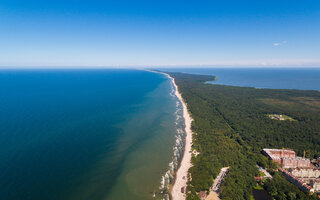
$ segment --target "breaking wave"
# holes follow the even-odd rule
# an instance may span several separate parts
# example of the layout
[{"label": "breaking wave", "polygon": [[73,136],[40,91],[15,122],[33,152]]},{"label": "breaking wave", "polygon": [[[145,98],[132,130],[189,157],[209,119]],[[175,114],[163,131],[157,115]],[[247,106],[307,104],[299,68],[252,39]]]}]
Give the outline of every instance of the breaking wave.
[{"label": "breaking wave", "polygon": [[160,188],[160,195],[162,200],[170,200],[169,189],[170,186],[173,185],[175,178],[175,174],[178,168],[184,152],[185,140],[185,135],[186,135],[184,130],[185,126],[184,122],[182,104],[179,100],[175,95],[175,88],[171,81],[171,89],[170,96],[176,100],[176,110],[174,114],[175,116],[175,143],[173,149],[173,153],[172,160],[168,165],[168,169],[161,178]]}]

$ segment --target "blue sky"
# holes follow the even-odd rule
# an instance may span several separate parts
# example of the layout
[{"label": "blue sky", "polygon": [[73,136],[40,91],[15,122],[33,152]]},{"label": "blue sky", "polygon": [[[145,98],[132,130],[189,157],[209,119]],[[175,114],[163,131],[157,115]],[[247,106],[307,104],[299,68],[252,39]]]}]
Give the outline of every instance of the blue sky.
[{"label": "blue sky", "polygon": [[37,67],[56,66],[72,66],[76,67],[89,66],[97,67],[104,66],[273,66],[320,66],[320,0],[314,0],[212,0],[208,1],[194,0],[152,0],[118,1],[86,0],[0,0],[0,67],[14,67],[33,66]]}]

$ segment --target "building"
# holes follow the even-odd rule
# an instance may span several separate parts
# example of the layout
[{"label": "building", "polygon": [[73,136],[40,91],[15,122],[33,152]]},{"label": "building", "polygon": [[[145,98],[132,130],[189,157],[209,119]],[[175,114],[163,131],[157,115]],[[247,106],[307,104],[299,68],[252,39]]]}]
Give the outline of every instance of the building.
[{"label": "building", "polygon": [[263,149],[263,151],[262,153],[271,159],[275,162],[276,162],[283,168],[287,168],[306,167],[310,167],[311,165],[310,159],[300,157],[296,157],[296,155],[295,151],[286,149]]},{"label": "building", "polygon": [[312,193],[316,192],[316,193],[320,192],[320,170],[315,169],[307,168],[300,169],[300,168],[286,170],[282,168],[279,168],[279,170],[286,178],[289,181],[296,185],[302,190],[306,192],[312,192]]},{"label": "building", "polygon": [[282,158],[280,163],[283,168],[297,168],[297,167],[301,168],[305,167],[303,168],[310,168],[311,164],[310,159],[300,157],[296,157],[294,158]]},{"label": "building", "polygon": [[229,167],[225,167],[221,169],[220,172],[214,181],[213,186],[211,188],[212,191],[219,192],[220,187],[229,170]]},{"label": "building", "polygon": [[282,121],[283,120],[284,120],[283,116],[281,115],[276,115],[275,113],[274,118],[275,118]]},{"label": "building", "polygon": [[[295,152],[293,150],[283,149],[263,149],[262,153],[268,157],[273,161],[278,163],[282,167],[278,169],[285,177],[289,181],[299,187],[302,191],[307,192],[316,193],[320,192],[320,169],[316,169],[315,166],[311,167],[310,159],[305,158],[301,157],[297,157]],[[317,161],[318,162],[320,161],[319,157]]]},{"label": "building", "polygon": [[288,171],[292,173],[292,175],[293,175],[299,178],[303,178],[307,179],[306,178],[310,179],[314,178],[315,179],[320,178],[320,171],[319,169],[305,168],[296,168],[294,169],[289,169]]},{"label": "building", "polygon": [[286,149],[265,149],[267,148],[263,149],[263,153],[271,159],[274,160],[274,159],[287,158],[292,158],[296,157],[296,155],[295,151]]},{"label": "building", "polygon": [[310,185],[314,190],[316,192],[320,192],[320,180],[318,179],[314,179],[316,180],[312,180],[310,181]]},{"label": "building", "polygon": [[293,175],[292,174],[292,173],[282,168],[279,168],[279,171],[284,175],[287,180],[299,187],[302,191],[307,192],[313,192],[311,193],[315,192],[315,189],[306,183],[301,180],[297,177]]}]

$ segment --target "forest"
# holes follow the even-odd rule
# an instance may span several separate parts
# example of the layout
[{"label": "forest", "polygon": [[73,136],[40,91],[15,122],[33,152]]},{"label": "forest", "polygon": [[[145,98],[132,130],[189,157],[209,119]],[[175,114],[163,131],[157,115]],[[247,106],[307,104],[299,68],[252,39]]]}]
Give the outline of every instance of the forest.
[{"label": "forest", "polygon": [[[230,170],[221,187],[221,198],[225,200],[235,200],[252,199],[252,189],[256,184],[254,176],[258,175],[257,164],[270,168],[277,168],[274,164],[261,154],[262,148],[289,148],[295,150],[299,156],[303,156],[305,151],[308,158],[316,158],[320,156],[320,93],[316,91],[261,89],[210,84],[206,81],[216,80],[214,76],[184,74],[186,73],[174,73],[170,72],[169,75],[173,77],[187,105],[189,112],[194,120],[192,124],[193,136],[193,148],[201,154],[192,157],[192,166],[189,171],[190,175],[187,188],[187,200],[194,200],[199,199],[199,191],[208,191],[218,173],[222,167],[230,166]],[[316,199],[315,197],[304,193],[287,181],[280,174],[275,174],[276,177],[265,184],[265,189],[274,199]],[[292,121],[288,120],[282,121],[270,119],[269,114],[283,114],[295,119]],[[285,188],[295,188],[290,191]]]}]

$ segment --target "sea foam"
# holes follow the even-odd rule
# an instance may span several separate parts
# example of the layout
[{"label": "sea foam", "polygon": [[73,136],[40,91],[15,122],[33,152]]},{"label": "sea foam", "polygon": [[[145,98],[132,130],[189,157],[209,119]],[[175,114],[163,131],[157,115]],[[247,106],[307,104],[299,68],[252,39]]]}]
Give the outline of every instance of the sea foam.
[{"label": "sea foam", "polygon": [[176,100],[176,110],[174,114],[175,116],[175,123],[174,121],[175,127],[175,143],[172,150],[173,150],[172,160],[168,165],[168,170],[162,175],[159,190],[160,188],[160,193],[161,199],[165,200],[169,200],[170,199],[169,190],[170,185],[173,185],[175,178],[175,174],[178,168],[184,152],[185,140],[185,136],[186,134],[184,130],[185,126],[184,122],[182,104],[174,94],[175,92],[175,88],[171,81],[171,89],[170,96]]}]

